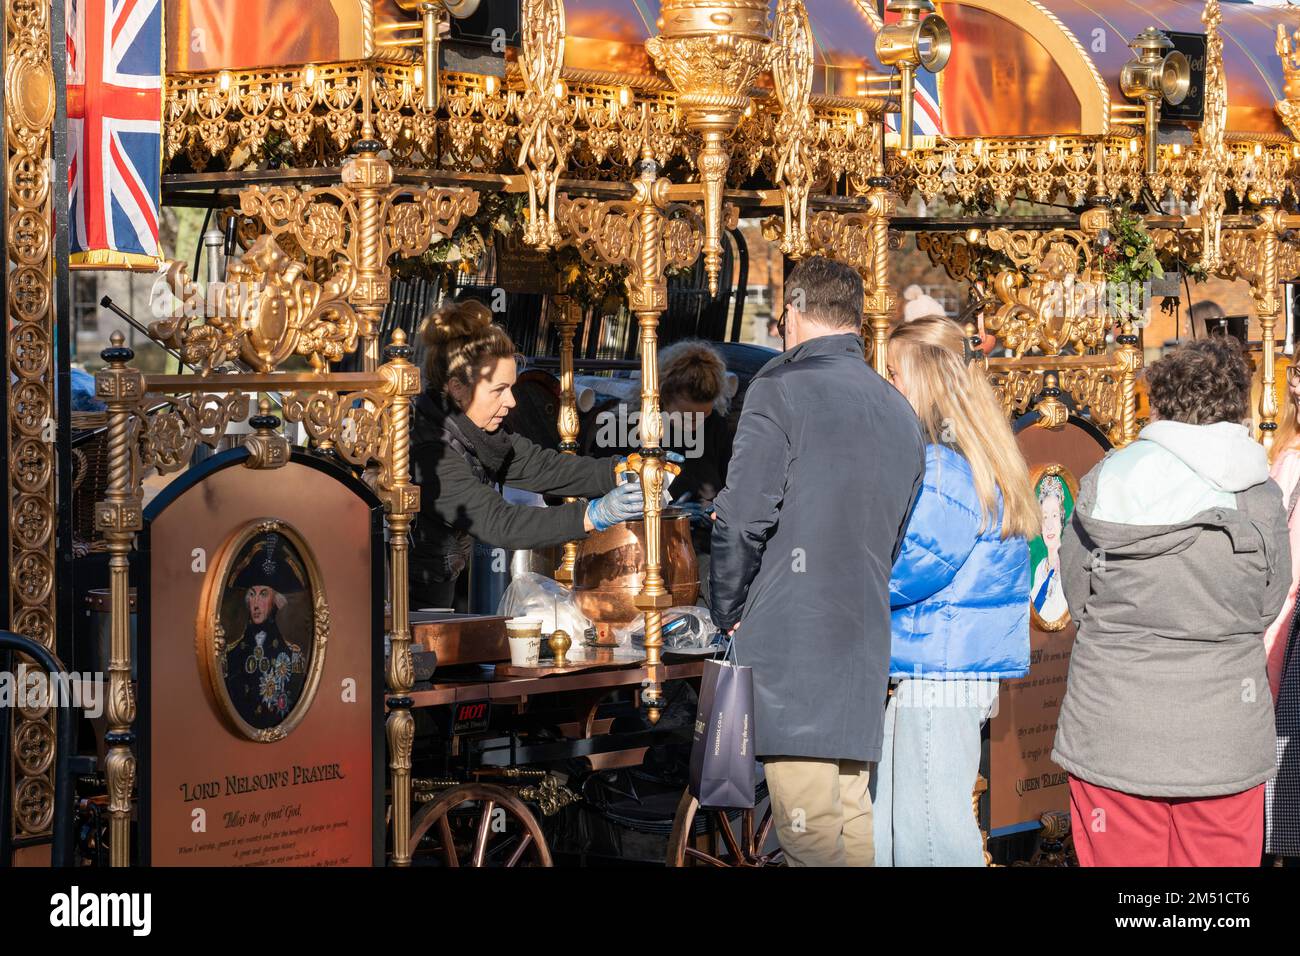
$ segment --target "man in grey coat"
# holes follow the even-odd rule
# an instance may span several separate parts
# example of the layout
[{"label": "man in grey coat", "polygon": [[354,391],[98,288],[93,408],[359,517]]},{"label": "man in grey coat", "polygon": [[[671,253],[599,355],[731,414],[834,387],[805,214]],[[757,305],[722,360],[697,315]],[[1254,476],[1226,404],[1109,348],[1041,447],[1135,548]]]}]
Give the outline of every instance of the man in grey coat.
[{"label": "man in grey coat", "polygon": [[726,486],[717,498],[710,577],[713,620],[734,634],[736,662],[754,668],[756,753],[763,761],[778,835],[790,865],[873,865],[873,856],[868,767],[880,757],[890,652],[889,578],[924,471],[924,443],[916,416],[907,401],[864,361],[860,329],[863,311],[862,282],[851,268],[815,257],[797,265],[785,283],[784,335],[787,350],[767,364],[751,382],[738,428]]}]

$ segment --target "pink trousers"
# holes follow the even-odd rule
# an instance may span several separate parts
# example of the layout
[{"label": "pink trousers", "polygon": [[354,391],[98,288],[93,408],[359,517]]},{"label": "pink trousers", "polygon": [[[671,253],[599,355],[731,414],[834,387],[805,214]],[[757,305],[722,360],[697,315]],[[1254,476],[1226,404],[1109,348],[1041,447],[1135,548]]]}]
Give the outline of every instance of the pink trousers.
[{"label": "pink trousers", "polygon": [[1069,778],[1072,832],[1080,866],[1115,867],[1256,867],[1260,865],[1264,833],[1264,784],[1232,795],[1201,798],[1166,798],[1137,796],[1091,784],[1073,776]]}]

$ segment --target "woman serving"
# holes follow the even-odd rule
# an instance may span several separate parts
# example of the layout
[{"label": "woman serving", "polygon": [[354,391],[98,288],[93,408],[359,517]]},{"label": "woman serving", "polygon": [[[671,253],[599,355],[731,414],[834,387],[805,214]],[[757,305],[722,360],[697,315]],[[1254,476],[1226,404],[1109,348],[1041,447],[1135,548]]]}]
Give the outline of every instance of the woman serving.
[{"label": "woman serving", "polygon": [[[491,322],[491,312],[482,304],[472,300],[443,306],[431,314],[423,325],[425,391],[414,401],[412,440],[412,475],[421,490],[421,510],[414,527],[409,581],[411,608],[452,606],[457,579],[468,563],[474,539],[502,549],[533,549],[561,544],[643,515],[643,499],[639,481],[616,484],[616,459],[581,458],[546,449],[500,428],[515,403],[512,388],[516,380],[515,347],[505,331]],[[544,494],[595,499],[542,508],[508,503],[499,490],[504,485]]]}]

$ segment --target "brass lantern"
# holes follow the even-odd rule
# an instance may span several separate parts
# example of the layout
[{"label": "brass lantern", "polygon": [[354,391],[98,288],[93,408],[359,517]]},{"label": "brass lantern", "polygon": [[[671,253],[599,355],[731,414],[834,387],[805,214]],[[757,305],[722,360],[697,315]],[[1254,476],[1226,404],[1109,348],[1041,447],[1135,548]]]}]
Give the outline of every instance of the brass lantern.
[{"label": "brass lantern", "polygon": [[1173,44],[1165,34],[1153,26],[1149,26],[1128,44],[1137,56],[1123,67],[1120,78],[1120,89],[1127,98],[1143,102],[1146,146],[1146,172],[1149,177],[1157,172],[1157,136],[1161,104],[1166,103],[1176,106],[1186,98],[1190,89],[1191,73],[1189,61],[1183,53],[1173,49]]},{"label": "brass lantern", "polygon": [[913,140],[914,76],[918,65],[933,74],[942,71],[950,58],[952,44],[951,32],[945,20],[934,12],[935,8],[931,0],[889,0],[885,11],[898,14],[900,19],[883,27],[876,37],[876,54],[882,65],[896,67],[900,76],[901,115],[899,124],[902,149],[911,149]]}]

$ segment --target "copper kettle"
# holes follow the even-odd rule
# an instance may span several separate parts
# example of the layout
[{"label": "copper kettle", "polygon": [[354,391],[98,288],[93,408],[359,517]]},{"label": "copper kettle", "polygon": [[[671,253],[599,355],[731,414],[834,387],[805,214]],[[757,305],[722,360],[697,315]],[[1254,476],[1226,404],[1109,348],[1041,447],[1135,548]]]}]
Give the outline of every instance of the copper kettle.
[{"label": "copper kettle", "polygon": [[[578,554],[575,567],[573,593],[579,609],[595,625],[597,645],[612,646],[617,643],[613,631],[632,622],[642,613],[633,601],[643,585],[645,569],[645,521],[639,520],[622,523],[602,532],[596,532],[578,543]],[[699,593],[699,571],[691,534],[690,513],[667,508],[661,516],[661,552],[662,572],[674,606],[695,604]]]}]

